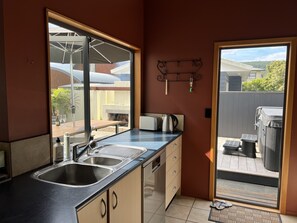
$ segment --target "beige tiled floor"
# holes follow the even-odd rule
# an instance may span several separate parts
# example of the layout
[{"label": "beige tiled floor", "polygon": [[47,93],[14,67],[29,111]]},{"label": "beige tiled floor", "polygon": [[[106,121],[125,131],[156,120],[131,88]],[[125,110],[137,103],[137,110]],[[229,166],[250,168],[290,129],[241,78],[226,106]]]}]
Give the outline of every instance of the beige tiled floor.
[{"label": "beige tiled floor", "polygon": [[[166,223],[202,223],[211,222],[213,221],[208,221],[209,214],[210,208],[209,206],[211,202],[209,201],[199,199],[191,198],[193,197],[176,196],[168,208],[166,212]],[[282,223],[296,223],[297,221],[297,217],[281,215],[282,221]]]}]

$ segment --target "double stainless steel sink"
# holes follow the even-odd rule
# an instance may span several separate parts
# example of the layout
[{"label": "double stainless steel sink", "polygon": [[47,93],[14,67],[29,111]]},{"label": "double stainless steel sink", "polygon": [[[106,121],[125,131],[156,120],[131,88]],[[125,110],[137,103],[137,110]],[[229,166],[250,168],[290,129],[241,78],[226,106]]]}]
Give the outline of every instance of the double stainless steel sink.
[{"label": "double stainless steel sink", "polygon": [[110,144],[97,147],[90,152],[92,153],[86,154],[79,158],[77,162],[71,161],[67,161],[59,163],[43,169],[34,173],[32,178],[42,181],[50,183],[63,185],[75,187],[80,187],[92,185],[97,183],[136,158],[140,156],[148,150],[143,147],[135,147],[122,145]]},{"label": "double stainless steel sink", "polygon": [[42,181],[60,184],[76,186],[81,186],[90,185],[95,183],[103,179],[107,176],[114,172],[109,168],[86,165],[74,162],[65,162],[55,165],[37,172],[32,176]]}]

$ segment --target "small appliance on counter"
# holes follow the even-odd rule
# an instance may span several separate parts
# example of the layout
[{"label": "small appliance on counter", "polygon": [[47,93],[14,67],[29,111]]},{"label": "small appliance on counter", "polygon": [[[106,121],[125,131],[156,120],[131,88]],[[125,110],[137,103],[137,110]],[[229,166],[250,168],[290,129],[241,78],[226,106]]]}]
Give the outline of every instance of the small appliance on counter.
[{"label": "small appliance on counter", "polygon": [[162,132],[171,133],[175,131],[175,130],[178,125],[178,120],[176,116],[171,114],[165,114],[163,117]]},{"label": "small appliance on counter", "polygon": [[142,130],[156,131],[161,130],[162,124],[162,119],[158,117],[148,116],[140,116],[140,119],[139,128]]}]

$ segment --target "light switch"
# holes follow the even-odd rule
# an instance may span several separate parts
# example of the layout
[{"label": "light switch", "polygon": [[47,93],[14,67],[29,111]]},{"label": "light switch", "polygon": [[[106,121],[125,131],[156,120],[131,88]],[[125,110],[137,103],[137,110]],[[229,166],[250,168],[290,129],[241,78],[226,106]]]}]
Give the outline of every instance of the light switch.
[{"label": "light switch", "polygon": [[211,112],[212,114],[211,108],[205,108],[205,118],[211,118]]}]

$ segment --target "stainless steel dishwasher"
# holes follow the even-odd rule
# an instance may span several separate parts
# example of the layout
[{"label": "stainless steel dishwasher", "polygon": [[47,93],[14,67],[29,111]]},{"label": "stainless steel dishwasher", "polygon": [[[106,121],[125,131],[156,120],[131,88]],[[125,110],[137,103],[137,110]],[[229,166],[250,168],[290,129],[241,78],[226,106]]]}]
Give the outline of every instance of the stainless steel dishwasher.
[{"label": "stainless steel dishwasher", "polygon": [[165,223],[165,176],[166,172],[165,168],[166,156],[166,151],[161,151],[154,156],[143,164],[143,223]]}]

